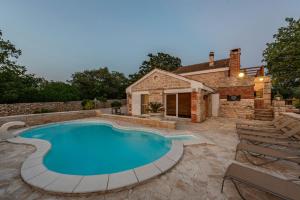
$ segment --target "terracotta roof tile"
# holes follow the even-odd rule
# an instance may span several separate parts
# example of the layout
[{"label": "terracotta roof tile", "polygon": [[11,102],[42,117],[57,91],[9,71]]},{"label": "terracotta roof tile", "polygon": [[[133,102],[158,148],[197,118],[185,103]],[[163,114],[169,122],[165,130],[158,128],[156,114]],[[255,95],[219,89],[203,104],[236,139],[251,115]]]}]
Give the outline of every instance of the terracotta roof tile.
[{"label": "terracotta roof tile", "polygon": [[209,62],[202,63],[191,65],[179,67],[178,69],[173,72],[177,74],[193,72],[198,71],[213,69],[228,67],[229,67],[229,58],[227,59],[223,59],[214,61],[214,65],[213,66],[209,66]]}]

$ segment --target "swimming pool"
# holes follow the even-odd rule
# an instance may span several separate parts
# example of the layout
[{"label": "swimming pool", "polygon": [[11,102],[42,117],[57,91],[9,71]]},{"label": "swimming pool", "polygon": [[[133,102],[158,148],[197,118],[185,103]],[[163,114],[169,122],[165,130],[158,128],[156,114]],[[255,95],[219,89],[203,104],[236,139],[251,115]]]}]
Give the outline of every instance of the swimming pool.
[{"label": "swimming pool", "polygon": [[24,138],[32,138],[45,140],[51,143],[51,148],[43,158],[43,163],[49,170],[63,174],[74,175],[80,175],[84,176],[91,175],[109,174],[123,171],[139,167],[151,163],[160,158],[170,151],[172,141],[164,136],[150,132],[138,130],[126,130],[117,128],[109,124],[104,123],[86,122],[69,122],[67,123],[60,123],[42,126],[24,131],[20,136]]}]

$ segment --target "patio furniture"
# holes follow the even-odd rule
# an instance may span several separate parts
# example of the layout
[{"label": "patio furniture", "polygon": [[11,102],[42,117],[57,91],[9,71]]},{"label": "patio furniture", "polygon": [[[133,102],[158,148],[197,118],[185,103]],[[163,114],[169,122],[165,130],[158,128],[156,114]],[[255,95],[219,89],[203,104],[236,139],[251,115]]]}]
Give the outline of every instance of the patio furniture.
[{"label": "patio furniture", "polygon": [[284,139],[278,139],[270,137],[264,137],[252,135],[245,135],[241,134],[240,136],[240,140],[244,140],[248,141],[253,144],[258,145],[271,146],[276,145],[274,146],[279,146],[291,148],[299,148],[300,150],[300,141],[293,140],[282,138]]},{"label": "patio furniture", "polygon": [[292,121],[294,122],[290,123],[288,127],[287,126],[279,130],[272,132],[261,131],[255,130],[249,130],[237,129],[237,133],[241,138],[241,135],[251,135],[255,136],[268,137],[280,139],[296,139],[297,141],[298,137],[300,140],[300,126],[299,121]]},{"label": "patio furniture", "polygon": [[241,183],[256,189],[273,195],[283,199],[292,200],[299,200],[300,194],[300,185],[295,183],[290,180],[286,180],[264,173],[247,167],[232,163],[227,169],[223,178],[222,186],[220,191],[223,192],[224,184],[225,180],[231,180],[234,185],[238,193],[242,199],[246,199],[241,193],[238,186],[238,183]]},{"label": "patio furniture", "polygon": [[[237,145],[236,150],[235,158],[236,160],[239,151],[240,151],[244,154],[247,161],[254,165],[259,166],[275,162],[282,160],[284,160],[300,164],[300,153],[296,154],[297,153],[292,153],[285,151],[264,147],[257,145],[250,144],[245,141],[242,141]],[[272,158],[271,159],[264,161],[260,163],[257,163],[252,160],[251,157],[264,158],[269,157],[267,158]]]},{"label": "patio furniture", "polygon": [[285,120],[281,122],[283,123],[275,123],[277,124],[273,127],[269,126],[270,127],[258,126],[249,126],[251,125],[245,126],[236,126],[237,130],[246,130],[255,131],[272,132],[279,132],[290,125],[296,122],[295,120],[289,119],[285,119]]},{"label": "patio furniture", "polygon": [[112,107],[111,110],[111,114],[122,115],[121,108],[119,107]]},{"label": "patio furniture", "polygon": [[11,121],[13,122],[8,122],[4,124],[0,127],[0,140],[4,140],[14,137],[9,131],[9,129],[15,127],[15,128],[18,127],[24,127],[26,125],[25,122],[19,121]]}]

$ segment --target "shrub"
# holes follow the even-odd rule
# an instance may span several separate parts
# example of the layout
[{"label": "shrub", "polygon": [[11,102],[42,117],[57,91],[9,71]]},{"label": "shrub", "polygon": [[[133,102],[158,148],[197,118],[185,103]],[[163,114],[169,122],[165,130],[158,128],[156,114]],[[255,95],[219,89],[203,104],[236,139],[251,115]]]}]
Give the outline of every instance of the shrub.
[{"label": "shrub", "polygon": [[300,109],[300,99],[297,99],[293,101],[293,104],[295,108]]},{"label": "shrub", "polygon": [[152,113],[157,113],[163,111],[164,109],[162,104],[158,102],[150,102],[149,105],[148,111]]},{"label": "shrub", "polygon": [[123,104],[119,101],[114,101],[111,103],[111,107],[113,107],[120,108],[122,105]]},{"label": "shrub", "polygon": [[95,108],[95,103],[91,100],[86,100],[88,99],[84,100],[81,102],[81,104],[84,110],[90,110]]}]

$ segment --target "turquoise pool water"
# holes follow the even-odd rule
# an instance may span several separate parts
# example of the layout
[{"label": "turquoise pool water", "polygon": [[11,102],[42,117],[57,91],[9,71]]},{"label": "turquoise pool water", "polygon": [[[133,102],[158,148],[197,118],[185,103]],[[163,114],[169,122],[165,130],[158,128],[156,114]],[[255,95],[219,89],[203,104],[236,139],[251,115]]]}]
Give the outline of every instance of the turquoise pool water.
[{"label": "turquoise pool water", "polygon": [[42,139],[50,142],[53,146],[45,156],[43,162],[48,169],[59,173],[75,175],[92,175],[114,173],[138,167],[157,160],[169,151],[171,146],[171,140],[162,136],[153,133],[140,131],[118,129],[109,124],[88,122],[75,122],[71,123],[63,123],[48,125],[28,130],[22,133],[20,137]]}]

